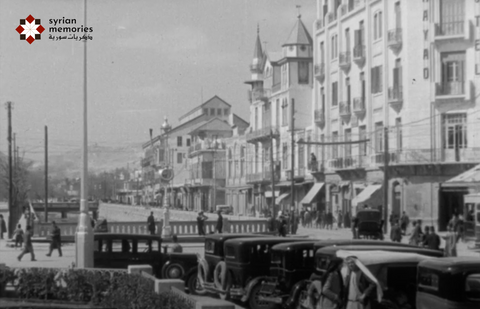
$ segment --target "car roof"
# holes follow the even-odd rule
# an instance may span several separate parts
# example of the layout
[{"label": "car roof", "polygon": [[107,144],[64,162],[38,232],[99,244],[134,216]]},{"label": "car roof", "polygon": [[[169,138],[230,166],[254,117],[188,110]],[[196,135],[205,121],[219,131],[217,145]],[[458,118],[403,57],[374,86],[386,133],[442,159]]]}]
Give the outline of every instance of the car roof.
[{"label": "car roof", "polygon": [[162,241],[162,240],[161,236],[156,235],[138,234],[134,234],[114,233],[96,233],[95,232],[94,237],[95,240],[100,239],[116,239],[120,238],[129,239],[153,240],[155,240]]},{"label": "car roof", "polygon": [[373,251],[356,251],[338,250],[335,255],[340,258],[345,259],[349,257],[355,257],[361,262],[365,265],[393,264],[400,263],[418,263],[424,260],[431,259],[435,258],[423,255],[414,253],[394,252],[390,252],[377,250]]},{"label": "car roof", "polygon": [[443,252],[439,250],[435,250],[414,246],[409,247],[393,246],[366,245],[340,245],[338,246],[330,246],[318,249],[315,255],[335,255],[337,251],[341,250],[352,251],[372,251],[395,252],[414,253],[431,256],[441,257],[443,256]]},{"label": "car roof", "polygon": [[476,257],[445,257],[445,258],[430,260],[421,262],[418,266],[425,268],[429,268],[439,270],[443,272],[449,272],[453,273],[471,270],[472,269],[480,269],[480,260]]},{"label": "car roof", "polygon": [[227,240],[225,244],[236,245],[236,246],[244,244],[248,245],[249,244],[268,244],[273,243],[301,241],[305,241],[305,238],[299,238],[281,237],[277,236],[275,237],[269,237],[247,238],[239,238],[228,240]]},{"label": "car roof", "polygon": [[244,233],[231,233],[227,234],[212,234],[205,237],[205,240],[211,240],[218,241],[230,239],[235,238],[240,238],[259,237],[265,237],[265,235],[258,234]]},{"label": "car roof", "polygon": [[272,250],[277,251],[286,251],[302,249],[307,248],[312,248],[313,250],[313,245],[319,241],[318,239],[312,239],[312,240],[296,242],[278,244],[272,247]]},{"label": "car roof", "polygon": [[320,248],[329,246],[352,245],[373,245],[386,246],[407,247],[413,247],[413,246],[406,244],[395,242],[384,241],[380,240],[362,239],[340,239],[336,240],[332,239],[327,239],[329,240],[318,240],[316,244],[315,243],[315,248]]}]

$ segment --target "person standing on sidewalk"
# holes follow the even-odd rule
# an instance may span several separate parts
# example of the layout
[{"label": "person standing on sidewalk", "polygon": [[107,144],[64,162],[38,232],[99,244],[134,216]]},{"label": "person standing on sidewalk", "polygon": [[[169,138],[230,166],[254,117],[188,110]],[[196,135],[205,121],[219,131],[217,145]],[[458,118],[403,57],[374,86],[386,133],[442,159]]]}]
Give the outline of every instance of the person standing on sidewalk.
[{"label": "person standing on sidewalk", "polygon": [[17,228],[14,232],[13,239],[15,239],[15,247],[16,249],[18,245],[20,245],[20,249],[23,245],[23,239],[24,233],[22,227],[21,229],[21,224],[19,224],[18,223]]},{"label": "person standing on sidewalk", "polygon": [[155,220],[153,214],[153,210],[147,220],[147,229],[149,230],[150,234],[151,235],[155,235],[156,228],[155,224]]},{"label": "person standing on sidewalk", "polygon": [[221,210],[220,210],[217,212],[218,216],[216,226],[216,231],[221,234],[223,230],[223,218]]},{"label": "person standing on sidewalk", "polygon": [[4,220],[4,218],[2,214],[0,214],[0,239],[4,239],[3,234],[7,232],[6,224]]},{"label": "person standing on sidewalk", "polygon": [[390,237],[393,242],[401,242],[402,238],[402,231],[400,225],[399,227],[399,222],[396,218],[391,229]]},{"label": "person standing on sidewalk", "polygon": [[59,254],[60,258],[62,256],[61,243],[61,231],[59,227],[57,226],[55,221],[52,221],[52,226],[49,237],[51,238],[49,252],[46,256],[50,257],[54,249],[58,249]]},{"label": "person standing on sidewalk", "polygon": [[197,221],[198,234],[201,236],[205,236],[205,232],[204,228],[205,224],[205,220],[209,219],[207,218],[209,217],[205,216],[203,211],[198,212]]},{"label": "person standing on sidewalk", "polygon": [[31,226],[27,225],[26,229],[24,245],[24,248],[20,255],[17,258],[18,261],[21,261],[22,257],[27,253],[30,253],[31,255],[31,261],[36,261],[33,247],[32,242],[32,237],[33,233],[31,230]]}]

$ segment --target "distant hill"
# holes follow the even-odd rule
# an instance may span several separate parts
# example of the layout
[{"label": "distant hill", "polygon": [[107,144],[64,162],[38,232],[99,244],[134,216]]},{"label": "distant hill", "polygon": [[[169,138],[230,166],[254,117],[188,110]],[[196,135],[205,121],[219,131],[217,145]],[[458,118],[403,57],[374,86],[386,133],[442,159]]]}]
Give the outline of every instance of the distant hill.
[{"label": "distant hill", "polygon": [[[99,173],[114,170],[117,168],[124,168],[128,166],[131,168],[139,168],[141,159],[143,157],[143,153],[141,143],[137,145],[133,144],[128,146],[115,147],[95,145],[90,145],[88,151],[88,168],[90,172]],[[53,155],[49,157],[49,174],[53,177],[63,178],[67,177],[71,178],[80,177],[80,173],[82,168],[82,151],[80,148],[77,150],[71,150],[59,155]],[[44,162],[35,161],[35,166],[39,167],[44,165]]]}]

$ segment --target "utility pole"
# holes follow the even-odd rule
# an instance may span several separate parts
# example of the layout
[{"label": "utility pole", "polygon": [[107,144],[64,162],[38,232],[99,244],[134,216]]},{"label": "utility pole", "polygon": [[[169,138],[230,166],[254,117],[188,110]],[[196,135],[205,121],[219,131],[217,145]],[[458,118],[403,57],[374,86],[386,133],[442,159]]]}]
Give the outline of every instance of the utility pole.
[{"label": "utility pole", "polygon": [[383,199],[384,227],[384,232],[387,233],[388,227],[388,193],[389,187],[388,176],[389,178],[388,172],[389,158],[388,131],[388,127],[384,127],[384,172],[383,195]]},{"label": "utility pole", "polygon": [[17,163],[17,155],[16,138],[16,133],[13,133],[13,171],[13,178],[17,177],[16,176],[17,168],[18,167]]},{"label": "utility pole", "polygon": [[273,153],[273,143],[274,139],[273,134],[273,129],[271,129],[270,134],[271,141],[270,152],[271,172],[272,200],[272,209],[273,213],[272,216],[275,220],[276,207],[275,202],[276,202],[275,191],[275,172],[274,168],[275,168]]},{"label": "utility pole", "polygon": [[294,162],[295,164],[294,158],[295,160],[294,151],[294,127],[295,129],[294,122],[295,118],[294,117],[295,109],[294,104],[295,106],[295,102],[294,99],[291,99],[291,123],[290,127],[291,131],[291,208],[295,209],[294,180]]},{"label": "utility pole", "polygon": [[14,211],[13,198],[13,180],[12,157],[12,117],[11,112],[12,106],[12,102],[9,101],[5,104],[7,105],[8,115],[8,149],[9,155],[8,159],[9,163],[9,194],[8,205],[9,211],[8,230],[8,234],[10,239],[12,236],[12,232],[14,229],[14,220],[17,218],[14,218],[14,212],[15,214],[18,212]]},{"label": "utility pole", "polygon": [[44,218],[45,222],[48,222],[48,128],[49,127],[45,126],[45,195],[44,214]]}]

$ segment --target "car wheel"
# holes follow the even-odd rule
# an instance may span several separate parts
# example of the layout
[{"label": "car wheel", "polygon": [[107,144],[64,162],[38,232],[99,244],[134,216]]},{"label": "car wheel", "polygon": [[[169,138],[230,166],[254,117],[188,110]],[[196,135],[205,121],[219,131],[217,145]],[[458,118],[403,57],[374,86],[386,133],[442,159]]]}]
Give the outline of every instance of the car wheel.
[{"label": "car wheel", "polygon": [[249,305],[250,309],[275,309],[279,307],[275,304],[268,302],[262,301],[259,299],[261,287],[261,284],[256,284],[251,291],[249,298]]},{"label": "car wheel", "polygon": [[206,295],[208,291],[201,287],[200,283],[198,279],[197,272],[195,272],[189,276],[186,283],[187,286],[190,294],[197,295]]},{"label": "car wheel", "polygon": [[163,273],[163,278],[170,279],[181,279],[184,275],[184,269],[182,265],[175,263],[173,264],[171,264],[164,268]]}]

